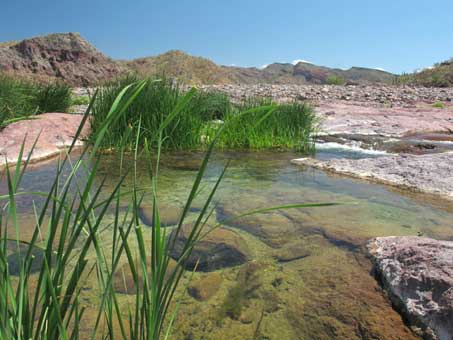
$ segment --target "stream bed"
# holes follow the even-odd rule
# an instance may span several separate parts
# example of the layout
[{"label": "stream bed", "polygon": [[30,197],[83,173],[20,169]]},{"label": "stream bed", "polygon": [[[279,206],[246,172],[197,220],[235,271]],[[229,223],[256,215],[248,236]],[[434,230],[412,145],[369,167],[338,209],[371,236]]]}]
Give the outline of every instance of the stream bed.
[{"label": "stream bed", "polygon": [[[249,210],[286,204],[332,202],[341,204],[337,206],[281,210],[246,217],[221,226],[227,232],[214,241],[228,246],[221,259],[213,264],[198,268],[189,283],[190,270],[179,288],[188,292],[182,299],[172,338],[184,340],[199,339],[254,339],[269,340],[292,339],[419,339],[405,324],[400,315],[395,311],[371,273],[371,264],[364,251],[367,240],[377,236],[402,235],[422,235],[438,239],[453,240],[453,204],[430,196],[410,193],[363,181],[331,175],[319,170],[292,165],[290,160],[301,156],[291,153],[269,152],[242,153],[217,152],[211,161],[205,177],[206,188],[212,187],[228,160],[229,166],[212,206],[214,212],[207,223],[212,225]],[[172,153],[164,156],[159,181],[159,196],[163,219],[171,230],[186,199],[202,158],[202,153]],[[21,191],[48,191],[55,175],[56,161],[30,168],[22,182]],[[20,213],[21,238],[27,240],[33,230],[33,198],[24,196],[17,199]],[[98,170],[99,182],[106,176],[106,193],[119,178],[119,158],[111,155],[103,157]],[[92,287],[88,281],[84,298],[87,306],[95,306],[99,298],[93,278]],[[324,159],[332,157],[360,157],[355,150],[352,156],[346,151],[325,149],[316,155]],[[145,190],[150,187],[145,163],[140,161],[138,169],[139,186]],[[131,292],[121,287],[123,280],[115,283],[121,304],[127,305]],[[145,196],[140,218],[145,225],[150,213],[149,202]],[[88,307],[82,328],[88,332],[93,321]],[[0,184],[0,195],[8,191],[4,178]],[[210,190],[203,190],[200,195],[201,203]],[[124,184],[126,188],[132,183],[129,177]],[[127,156],[123,164],[129,164]]]}]

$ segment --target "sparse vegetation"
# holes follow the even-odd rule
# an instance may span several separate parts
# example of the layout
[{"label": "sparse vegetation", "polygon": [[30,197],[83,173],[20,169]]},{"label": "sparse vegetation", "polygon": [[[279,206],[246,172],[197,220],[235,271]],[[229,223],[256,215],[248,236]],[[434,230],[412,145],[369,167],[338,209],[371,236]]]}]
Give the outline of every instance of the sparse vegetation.
[{"label": "sparse vegetation", "polygon": [[448,87],[453,86],[453,59],[439,63],[430,68],[425,69],[411,74],[404,74],[399,78],[399,82],[403,84],[412,84],[421,86],[432,87]]},{"label": "sparse vegetation", "polygon": [[434,103],[433,102],[432,107],[436,108],[440,108],[441,109],[445,108],[445,104],[441,102],[438,102],[440,101]]},{"label": "sparse vegetation", "polygon": [[8,75],[0,74],[0,127],[10,122],[26,118],[30,116],[46,112],[66,112],[70,105],[70,89],[67,85],[60,83],[56,83],[42,84],[12,77]]}]

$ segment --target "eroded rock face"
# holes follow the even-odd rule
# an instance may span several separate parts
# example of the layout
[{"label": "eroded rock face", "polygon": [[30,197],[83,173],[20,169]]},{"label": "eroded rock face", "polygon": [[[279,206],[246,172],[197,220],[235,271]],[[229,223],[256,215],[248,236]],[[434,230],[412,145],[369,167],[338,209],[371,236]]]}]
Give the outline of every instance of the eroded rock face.
[{"label": "eroded rock face", "polygon": [[371,240],[367,247],[375,266],[375,270],[396,307],[403,313],[411,324],[422,330],[425,339],[449,340],[453,339],[453,242],[447,241],[439,241],[427,238],[410,236],[402,237],[382,237]]},{"label": "eroded rock face", "polygon": [[[207,272],[216,270],[222,268],[235,266],[246,262],[249,258],[249,253],[247,245],[240,235],[228,229],[222,227],[213,230],[205,237],[196,244],[186,264],[187,269],[192,270],[196,267],[197,271],[203,271]],[[193,226],[189,224],[183,227],[176,239],[175,246],[169,255],[176,260],[180,258],[185,244]],[[174,230],[170,236],[170,240],[176,236]]]},{"label": "eroded rock face", "polygon": [[27,39],[9,46],[0,48],[0,70],[30,77],[48,79],[57,78],[63,80],[69,84],[79,86],[85,86],[89,84],[95,84],[102,80],[112,78],[118,75],[122,72],[122,67],[99,51],[91,45],[77,33],[61,33]]}]

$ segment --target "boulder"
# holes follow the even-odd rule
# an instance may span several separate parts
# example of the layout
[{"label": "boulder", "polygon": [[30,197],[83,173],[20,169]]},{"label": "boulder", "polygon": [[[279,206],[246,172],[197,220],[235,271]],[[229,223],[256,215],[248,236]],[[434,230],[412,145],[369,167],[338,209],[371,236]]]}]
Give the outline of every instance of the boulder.
[{"label": "boulder", "polygon": [[[206,237],[196,243],[191,255],[188,259],[186,265],[187,269],[192,270],[196,267],[197,271],[203,271],[207,272],[216,270],[222,268],[235,266],[247,262],[249,255],[248,247],[240,235],[223,227],[212,230]],[[174,248],[170,250],[170,256],[176,260],[180,258],[183,248],[192,229],[192,225],[188,224],[183,226],[176,238],[176,235],[176,229],[171,233],[170,240],[175,237],[176,239]],[[207,225],[204,230],[209,230]]]},{"label": "boulder", "polygon": [[373,261],[377,277],[381,280],[383,285],[397,309],[402,313],[413,327],[421,331],[425,339],[448,340],[453,339],[453,241],[440,241],[428,238],[412,236],[404,236],[402,237],[381,237],[373,239],[368,243],[367,247]]}]

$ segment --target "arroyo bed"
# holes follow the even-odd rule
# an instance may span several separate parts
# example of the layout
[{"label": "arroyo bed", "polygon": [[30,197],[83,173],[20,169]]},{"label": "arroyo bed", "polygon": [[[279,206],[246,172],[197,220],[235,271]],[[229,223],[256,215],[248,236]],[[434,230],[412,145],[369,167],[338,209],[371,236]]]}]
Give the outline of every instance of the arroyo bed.
[{"label": "arroyo bed", "polygon": [[[209,221],[210,225],[249,210],[284,204],[306,202],[335,202],[344,204],[338,206],[285,210],[251,216],[223,225],[221,231],[212,235],[207,243],[200,246],[199,253],[212,266],[200,266],[189,284],[189,270],[178,290],[190,292],[183,297],[174,331],[174,339],[361,339],[368,338],[391,339],[417,339],[397,313],[370,272],[372,263],[367,259],[365,246],[368,239],[378,236],[422,234],[436,239],[453,240],[453,204],[426,195],[409,193],[398,189],[333,175],[311,167],[299,167],[289,162],[298,156],[292,153],[268,152],[217,152],[211,162],[206,177],[208,186],[213,185],[226,162],[230,159],[230,166],[213,205],[214,212]],[[169,153],[164,156],[159,183],[160,201],[163,222],[167,223],[169,234],[189,191],[202,157],[202,153]],[[48,191],[54,177],[56,160],[32,167],[25,176],[20,191]],[[88,331],[93,325],[96,305],[99,301],[95,274],[88,280],[83,295],[84,304],[88,307],[81,325]],[[17,201],[20,213],[21,237],[25,242],[34,228],[32,197],[22,196]],[[104,154],[98,173],[100,183],[103,176],[107,177],[105,192],[117,181],[119,174],[119,156]],[[126,314],[132,293],[128,271],[116,275],[114,285]],[[368,155],[323,149],[317,156],[321,159],[363,157]],[[138,179],[144,183],[142,188],[147,191],[146,164],[139,162]],[[145,199],[141,213],[141,221],[145,226],[150,213],[150,203]],[[7,185],[4,180],[0,184],[0,194],[7,193]],[[103,230],[106,236],[111,230],[108,223]],[[209,190],[204,190],[200,198],[201,203]],[[121,204],[125,209],[129,202],[125,198]],[[123,184],[126,189],[130,183],[131,178]],[[94,262],[97,256],[93,253],[90,257]],[[133,162],[126,157],[124,164]],[[113,245],[103,244],[107,249]]]}]

